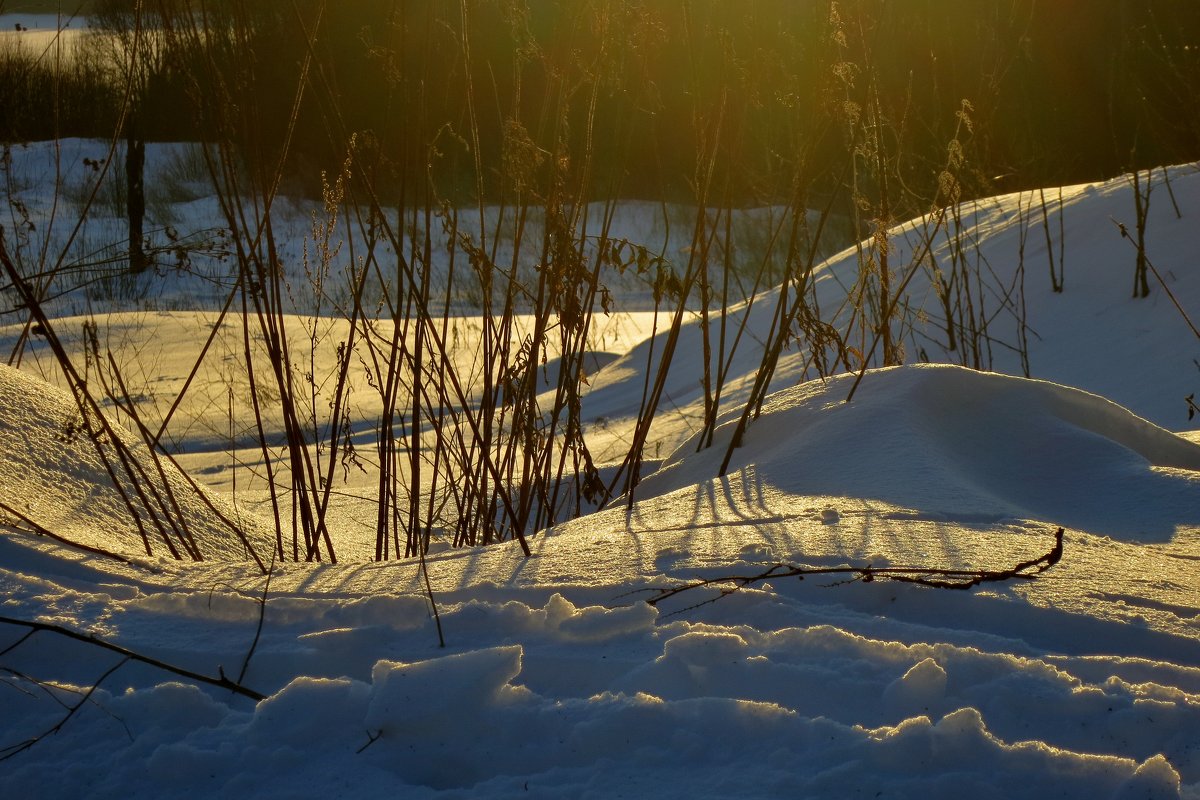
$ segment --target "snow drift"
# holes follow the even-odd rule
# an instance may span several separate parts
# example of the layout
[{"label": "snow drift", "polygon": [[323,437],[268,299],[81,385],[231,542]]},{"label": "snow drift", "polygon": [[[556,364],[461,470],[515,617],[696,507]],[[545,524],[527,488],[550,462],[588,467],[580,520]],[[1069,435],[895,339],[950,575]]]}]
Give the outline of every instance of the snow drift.
[{"label": "snow drift", "polygon": [[[38,525],[74,543],[132,556],[147,555],[147,547],[138,532],[138,527],[83,425],[82,415],[70,394],[26,373],[0,364],[0,484],[5,490],[5,502]],[[259,543],[271,540],[255,519],[240,512],[224,499],[207,497],[169,462],[155,461],[140,440],[116,426],[147,475],[154,476],[158,484],[169,489],[204,558],[241,559],[247,556],[243,543],[220,517],[236,521]],[[131,497],[136,493],[124,478],[120,486]],[[162,548],[162,542],[151,540],[150,547],[156,551]]]},{"label": "snow drift", "polygon": [[[770,396],[729,463],[729,472],[753,475],[753,482],[783,495],[874,498],[944,519],[1036,518],[1095,533],[1136,540],[1169,539],[1178,524],[1200,524],[1200,446],[1156,426],[1101,397],[1051,383],[978,372],[953,366],[917,365],[868,372],[852,402],[845,402],[855,376],[847,375],[806,383]],[[682,444],[660,469],[637,486],[634,497],[649,498],[715,479],[737,421],[735,417],[718,428],[713,447],[697,453],[697,437]]]}]

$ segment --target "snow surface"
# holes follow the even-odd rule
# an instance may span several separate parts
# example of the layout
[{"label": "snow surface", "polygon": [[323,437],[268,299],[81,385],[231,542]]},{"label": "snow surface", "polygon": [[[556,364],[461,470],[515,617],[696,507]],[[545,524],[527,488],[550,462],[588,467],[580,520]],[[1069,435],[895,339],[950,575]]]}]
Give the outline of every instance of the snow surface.
[{"label": "snow surface", "polygon": [[[941,797],[1200,798],[1200,444],[1158,426],[1186,427],[1184,397],[1200,380],[1189,360],[1200,353],[1159,284],[1145,301],[1129,300],[1130,259],[1107,217],[1133,207],[1128,181],[1067,189],[1067,292],[1027,286],[1033,372],[1037,380],[924,364],[868,372],[852,403],[846,402],[852,375],[806,382],[803,358],[792,358],[724,476],[717,475],[739,395],[734,391],[714,447],[700,452],[687,437],[697,411],[699,363],[686,343],[672,370],[672,415],[659,431],[664,466],[611,507],[531,537],[532,559],[506,546],[432,554],[426,567],[447,645],[442,650],[418,562],[275,565],[269,581],[220,535],[205,504],[187,511],[209,548],[198,564],[148,557],[83,441],[71,435],[72,401],[36,374],[44,371],[35,351],[21,371],[0,367],[0,499],[59,534],[127,556],[119,562],[6,526],[0,533],[0,617],[64,626],[215,678],[221,673],[266,696],[260,703],[141,663],[126,662],[94,645],[0,623],[0,749],[49,732],[103,675],[101,684],[60,729],[0,763],[0,797]],[[776,564],[1002,570],[1047,553],[1059,525],[1065,528],[1063,561],[1038,577],[954,591],[843,576],[768,579],[725,596],[697,587],[651,607],[653,592],[704,577],[757,576]],[[191,360],[184,346],[204,312],[101,318],[120,354],[141,366],[148,410],[169,396]],[[1171,173],[1183,221],[1155,194],[1153,258],[1186,310],[1200,318],[1192,218],[1200,211],[1200,181],[1189,167]],[[223,389],[194,395],[173,432],[183,466],[208,484],[214,501],[250,520],[252,504],[234,497],[212,406]],[[625,353],[594,375],[584,411],[617,443],[635,411],[650,343],[616,337],[601,352]],[[993,264],[1011,268],[1012,210],[1029,195],[990,200],[969,234],[990,243]],[[832,288],[850,268],[852,252],[830,261],[817,280]],[[734,376],[749,375],[759,356],[749,343],[735,358]],[[770,298],[760,298],[750,316],[770,318]],[[341,524],[349,537],[357,524],[348,510]]]},{"label": "snow surface", "polygon": [[[1200,474],[1182,468],[1200,449],[1092,396],[1048,384],[942,367],[912,367],[871,374],[874,389],[850,407],[839,403],[843,380],[775,396],[763,419],[767,443],[748,439],[730,476],[687,483],[710,453],[675,457],[629,510],[623,504],[534,538],[532,560],[507,547],[435,554],[428,565],[449,647],[440,651],[416,564],[277,567],[270,586],[241,560],[189,564],[143,558],[128,566],[17,533],[0,539],[5,615],[65,625],[210,675],[238,675],[263,613],[262,636],[241,682],[270,696],[257,704],[138,665],[122,666],[60,732],[0,766],[7,796],[649,796],[962,796],[1175,797],[1200,782],[1200,620],[1196,601],[1200,514],[1183,494],[1200,492]],[[975,477],[1013,472],[1010,495],[987,495],[963,479],[944,492],[927,487],[954,475],[955,451],[886,433],[937,420],[969,430],[980,398],[1016,410],[1032,430],[1091,475],[1128,475],[1125,512],[1114,512],[1105,536],[1071,524],[1063,563],[1038,579],[956,593],[881,581],[835,585],[835,579],[783,580],[755,586],[692,610],[706,595],[679,595],[673,608],[647,606],[639,591],[704,575],[755,574],[777,562],[1003,568],[1049,550],[1051,525],[1016,512],[1041,471],[1022,472],[1040,452],[1011,447],[1012,427],[979,427],[964,453],[979,452]],[[65,713],[24,675],[86,688],[120,658],[41,632],[3,655],[6,745],[48,729]],[[57,406],[32,394],[20,418],[6,408],[5,428],[17,432]],[[822,492],[852,478],[846,491],[804,494],[809,458],[820,458]],[[823,429],[877,432],[822,450]],[[911,394],[924,391],[960,402],[923,411]],[[1066,478],[1072,502],[1084,500],[1089,482]],[[111,521],[82,507],[74,516],[101,529]],[[1101,483],[1089,496],[1104,504],[1113,488]],[[1149,530],[1138,520],[1150,509],[1158,525]],[[4,382],[28,380],[3,369]],[[895,420],[896,402],[913,409]]]}]

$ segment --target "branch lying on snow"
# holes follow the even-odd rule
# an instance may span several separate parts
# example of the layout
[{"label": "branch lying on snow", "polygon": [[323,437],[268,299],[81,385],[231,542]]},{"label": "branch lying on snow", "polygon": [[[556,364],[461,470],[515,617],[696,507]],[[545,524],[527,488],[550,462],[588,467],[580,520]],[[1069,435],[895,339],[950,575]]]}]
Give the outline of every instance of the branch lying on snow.
[{"label": "branch lying on snow", "polygon": [[23,527],[35,535],[49,538],[62,544],[94,554],[113,559],[128,565],[136,566],[132,560],[117,553],[100,548],[72,541],[47,529],[14,507],[0,500],[0,511],[12,517],[16,524],[12,527]]},{"label": "branch lying on snow", "polygon": [[717,594],[693,605],[671,612],[672,616],[712,603],[745,587],[773,579],[793,577],[803,580],[806,576],[823,575],[849,575],[851,581],[872,582],[876,580],[888,580],[944,589],[966,590],[981,584],[1017,579],[1031,580],[1059,562],[1063,553],[1064,528],[1059,527],[1055,533],[1055,544],[1051,550],[1038,558],[1021,562],[1010,568],[1002,570],[961,570],[915,567],[837,567],[817,568],[778,563],[761,573],[753,575],[739,575],[700,579],[671,587],[642,590],[655,593],[645,601],[653,606],[682,593],[702,588],[717,588]]},{"label": "branch lying on snow", "polygon": [[219,668],[219,677],[215,678],[188,670],[135,652],[88,634],[81,633],[61,626],[0,616],[0,623],[27,628],[33,633],[41,631],[51,632],[123,655],[129,660],[143,663],[197,682],[218,687],[257,701],[263,700],[266,696],[231,680]]}]

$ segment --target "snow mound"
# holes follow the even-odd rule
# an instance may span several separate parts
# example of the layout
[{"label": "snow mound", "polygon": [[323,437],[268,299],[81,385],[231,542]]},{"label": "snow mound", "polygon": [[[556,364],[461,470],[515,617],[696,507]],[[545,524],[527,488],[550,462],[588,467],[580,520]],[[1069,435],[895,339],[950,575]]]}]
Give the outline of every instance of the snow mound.
[{"label": "snow mound", "polygon": [[[772,395],[732,456],[727,472],[753,476],[753,484],[787,495],[873,498],[946,519],[1037,518],[1097,534],[1141,541],[1170,539],[1179,525],[1199,525],[1200,446],[1163,429],[1098,396],[1064,386],[943,365],[916,365],[868,371],[852,402],[845,402],[855,376],[850,374],[804,384]],[[698,452],[696,437],[685,443],[635,490],[639,501],[715,479],[737,421],[732,417],[720,427],[713,448]]]},{"label": "snow mound", "polygon": [[[70,394],[26,373],[0,364],[0,474],[0,483],[5,489],[3,502],[31,522],[71,543],[131,556],[147,554],[147,545],[82,424],[82,415]],[[220,516],[236,521],[257,541],[268,541],[254,523],[217,497],[206,502],[181,473],[166,461],[155,464],[148,451],[133,435],[120,430],[146,475],[155,476],[160,493],[167,486],[203,558],[247,558],[245,546]],[[152,554],[168,555],[170,549],[153,533],[148,543]],[[123,478],[122,486],[131,497],[137,493]],[[269,543],[259,551],[269,553]],[[160,465],[165,481],[158,477]]]}]

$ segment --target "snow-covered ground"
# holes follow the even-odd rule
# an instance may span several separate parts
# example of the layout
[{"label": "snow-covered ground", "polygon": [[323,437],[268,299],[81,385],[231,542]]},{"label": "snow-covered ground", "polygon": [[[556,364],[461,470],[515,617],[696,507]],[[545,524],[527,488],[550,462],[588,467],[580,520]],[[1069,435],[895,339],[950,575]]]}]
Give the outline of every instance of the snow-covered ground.
[{"label": "snow-covered ground", "polygon": [[[699,328],[684,329],[658,436],[664,461],[632,498],[530,538],[531,559],[509,546],[432,553],[426,563],[436,620],[419,562],[278,565],[264,578],[203,503],[187,511],[206,558],[196,563],[149,557],[75,425],[74,407],[33,352],[19,371],[0,366],[0,501],[57,535],[122,556],[117,560],[31,534],[10,518],[0,544],[0,795],[7,797],[1056,797],[1089,798],[1200,797],[1200,447],[1183,398],[1200,387],[1200,346],[1167,293],[1200,319],[1200,275],[1195,260],[1200,173],[1174,168],[1170,188],[1156,187],[1147,231],[1150,256],[1161,277],[1147,299],[1130,299],[1133,253],[1109,217],[1131,226],[1134,205],[1128,180],[1065,189],[1047,224],[1056,256],[1061,213],[1066,291],[1050,291],[1046,237],[1021,214],[1031,195],[995,198],[964,212],[961,233],[987,263],[975,310],[991,317],[988,374],[954,366],[965,352],[941,347],[934,285],[924,271],[912,280],[909,322],[899,330],[911,361],[949,362],[869,371],[849,404],[850,374],[815,382],[800,352],[786,356],[776,387],[722,476],[717,472],[774,306],[768,294],[747,309],[749,333],[733,358],[726,420],[707,451],[687,439],[701,411]],[[103,319],[114,350],[138,365],[145,409],[173,396],[206,313],[201,308]],[[648,361],[650,317],[628,316],[602,349],[621,356],[592,376],[584,410],[597,441],[616,447],[633,423]],[[253,505],[235,497],[219,430],[224,389],[193,394],[171,429],[181,463],[214,494],[215,507],[250,520]],[[1039,574],[950,591],[850,573],[764,576],[773,567],[1003,571],[1052,553],[1057,528],[1065,528],[1061,561]],[[30,635],[17,621],[57,625],[266,696],[260,701],[45,630]],[[833,304],[859,263],[853,250],[829,261],[815,277],[821,302]],[[896,263],[919,242],[920,220],[896,230]],[[662,590],[725,577],[749,580],[688,588],[651,605]],[[942,231],[931,256],[943,264],[957,241]],[[1031,379],[1008,346],[1025,338]],[[356,525],[350,505],[341,523],[350,537]]]}]

